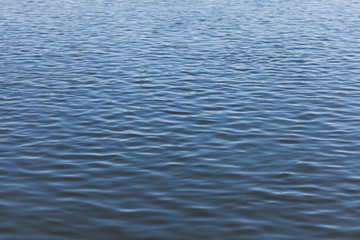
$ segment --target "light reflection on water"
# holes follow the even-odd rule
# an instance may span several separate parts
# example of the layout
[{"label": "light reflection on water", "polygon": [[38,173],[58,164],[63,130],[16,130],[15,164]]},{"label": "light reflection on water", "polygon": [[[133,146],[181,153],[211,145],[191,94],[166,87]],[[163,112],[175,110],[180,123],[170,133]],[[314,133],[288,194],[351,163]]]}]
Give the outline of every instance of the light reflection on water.
[{"label": "light reflection on water", "polygon": [[143,1],[84,1],[60,0],[14,1],[4,0],[0,9],[0,177],[2,185],[0,192],[0,238],[7,239],[324,239],[356,239],[360,237],[359,186],[360,132],[359,115],[360,111],[359,52],[359,3],[355,1],[320,0],[302,1],[233,1],[229,0]]}]

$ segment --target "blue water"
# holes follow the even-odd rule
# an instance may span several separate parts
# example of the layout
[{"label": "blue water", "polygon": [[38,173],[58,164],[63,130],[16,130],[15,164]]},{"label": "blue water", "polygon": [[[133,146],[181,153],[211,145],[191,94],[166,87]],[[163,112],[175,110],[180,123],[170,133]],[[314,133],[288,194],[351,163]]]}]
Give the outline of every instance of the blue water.
[{"label": "blue water", "polygon": [[0,12],[0,239],[9,240],[115,240],[156,239],[163,240],[220,239],[249,240],[360,239],[360,2],[355,0],[62,0],[1,0]]}]

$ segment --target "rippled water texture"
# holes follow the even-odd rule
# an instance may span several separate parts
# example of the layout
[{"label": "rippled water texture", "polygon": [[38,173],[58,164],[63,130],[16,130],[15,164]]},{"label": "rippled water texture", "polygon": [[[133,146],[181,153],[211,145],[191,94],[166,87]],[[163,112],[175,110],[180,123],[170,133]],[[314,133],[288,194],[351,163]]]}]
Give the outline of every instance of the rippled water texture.
[{"label": "rippled water texture", "polygon": [[248,240],[360,239],[360,2],[355,0],[70,0],[1,0],[0,10],[0,238],[6,240],[73,240],[191,239]]}]

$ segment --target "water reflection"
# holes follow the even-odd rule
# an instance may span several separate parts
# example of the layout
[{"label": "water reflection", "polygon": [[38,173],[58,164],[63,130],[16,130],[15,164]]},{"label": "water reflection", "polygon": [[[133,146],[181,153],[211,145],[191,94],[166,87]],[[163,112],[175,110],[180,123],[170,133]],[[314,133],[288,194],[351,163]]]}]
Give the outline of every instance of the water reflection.
[{"label": "water reflection", "polygon": [[11,239],[270,239],[358,239],[360,232],[357,222],[360,216],[358,198],[360,181],[357,160],[359,156],[359,101],[358,38],[358,3],[354,1],[275,1],[79,1],[64,0],[55,2],[45,0],[21,2],[5,0],[1,7],[0,62],[0,154],[1,164],[0,217],[2,221],[0,238]]}]

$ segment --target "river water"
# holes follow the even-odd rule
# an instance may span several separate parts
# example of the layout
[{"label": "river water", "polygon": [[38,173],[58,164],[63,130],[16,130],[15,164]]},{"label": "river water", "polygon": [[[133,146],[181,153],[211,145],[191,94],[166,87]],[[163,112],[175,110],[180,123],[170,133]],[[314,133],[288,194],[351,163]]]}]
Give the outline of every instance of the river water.
[{"label": "river water", "polygon": [[1,0],[0,12],[0,239],[41,240],[158,239],[162,240],[219,239],[277,239],[291,240],[316,239],[360,239],[360,2],[356,0],[42,0]]}]

